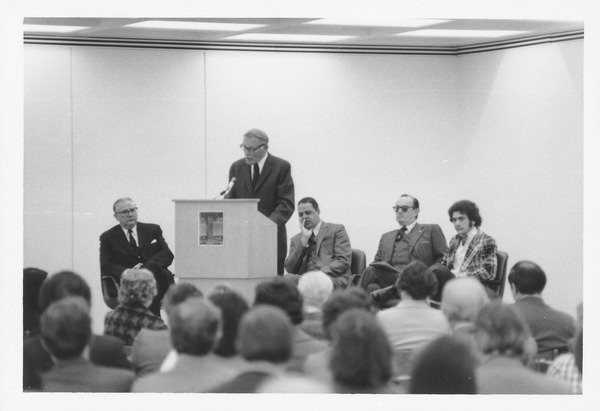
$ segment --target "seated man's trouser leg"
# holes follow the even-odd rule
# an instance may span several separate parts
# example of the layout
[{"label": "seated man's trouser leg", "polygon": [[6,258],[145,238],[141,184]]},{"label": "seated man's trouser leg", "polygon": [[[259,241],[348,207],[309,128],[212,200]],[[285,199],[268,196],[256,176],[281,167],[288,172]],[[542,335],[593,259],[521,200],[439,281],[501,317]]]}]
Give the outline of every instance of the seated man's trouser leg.
[{"label": "seated man's trouser leg", "polygon": [[[400,275],[398,271],[394,270],[386,269],[380,267],[368,266],[362,274],[360,286],[364,289],[368,291],[372,291],[378,288],[384,288],[390,286],[394,286]],[[372,284],[375,284],[370,287],[368,287]]]},{"label": "seated man's trouser leg", "polygon": [[[334,286],[334,290],[339,288],[344,289],[347,287],[348,283],[348,277],[347,275],[343,275],[338,277],[334,277],[330,276]],[[298,285],[300,277],[303,274],[296,274],[284,273],[283,277],[292,281],[296,285]]]}]

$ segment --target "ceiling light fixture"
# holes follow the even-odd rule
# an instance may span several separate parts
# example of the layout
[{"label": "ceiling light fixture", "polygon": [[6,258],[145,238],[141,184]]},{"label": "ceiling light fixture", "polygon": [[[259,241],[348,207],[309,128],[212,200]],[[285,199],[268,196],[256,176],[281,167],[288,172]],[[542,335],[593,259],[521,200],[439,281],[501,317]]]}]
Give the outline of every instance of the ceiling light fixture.
[{"label": "ceiling light fixture", "polygon": [[223,38],[223,40],[261,41],[288,42],[296,42],[300,43],[309,42],[332,42],[349,39],[355,36],[322,35],[291,34],[261,33],[247,33],[245,34],[236,35]]},{"label": "ceiling light fixture", "polygon": [[399,36],[433,37],[442,37],[455,38],[472,37],[489,38],[509,36],[527,33],[527,31],[501,30],[458,30],[426,29],[424,30],[418,30],[399,33],[394,35]]},{"label": "ceiling light fixture", "polygon": [[122,26],[128,28],[139,28],[160,29],[183,30],[215,31],[241,31],[253,29],[265,26],[262,24],[245,24],[233,23],[211,22],[176,21],[166,20],[148,20],[143,22],[134,23]]},{"label": "ceiling light fixture", "polygon": [[308,22],[304,24],[319,25],[336,25],[359,26],[371,26],[394,27],[423,27],[447,22],[451,20],[433,19],[400,19],[393,17],[375,17],[371,18],[365,17],[336,17],[332,18],[325,18]]},{"label": "ceiling light fixture", "polygon": [[90,28],[89,27],[75,26],[48,25],[24,24],[22,29],[26,32],[36,32],[59,33],[67,33],[81,30]]}]

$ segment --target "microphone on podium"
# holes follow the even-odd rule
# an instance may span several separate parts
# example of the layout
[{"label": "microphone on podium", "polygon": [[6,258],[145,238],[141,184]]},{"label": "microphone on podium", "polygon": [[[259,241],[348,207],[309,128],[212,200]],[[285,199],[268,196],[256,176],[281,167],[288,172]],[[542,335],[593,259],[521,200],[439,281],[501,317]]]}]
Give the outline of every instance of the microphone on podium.
[{"label": "microphone on podium", "polygon": [[225,198],[229,193],[233,187],[235,183],[236,179],[236,177],[233,177],[230,181],[226,189],[220,192],[219,196],[216,198],[220,199]]}]

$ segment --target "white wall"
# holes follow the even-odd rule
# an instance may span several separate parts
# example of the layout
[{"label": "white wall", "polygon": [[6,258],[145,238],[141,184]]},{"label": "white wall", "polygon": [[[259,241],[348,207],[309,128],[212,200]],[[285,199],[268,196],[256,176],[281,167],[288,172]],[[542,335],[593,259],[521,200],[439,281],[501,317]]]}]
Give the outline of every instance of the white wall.
[{"label": "white wall", "polygon": [[[168,242],[174,247],[173,198],[213,198],[226,184],[229,164],[240,156],[241,135],[249,128],[262,128],[271,136],[270,152],[291,161],[297,199],[308,194],[319,200],[324,220],[346,224],[353,247],[363,249],[371,260],[382,232],[396,228],[391,207],[399,193],[410,193],[421,199],[421,221],[441,224],[448,239],[454,233],[445,213],[451,202],[470,197],[481,206],[485,228],[510,255],[511,264],[524,257],[539,261],[551,276],[548,294],[551,304],[570,312],[581,298],[582,258],[581,244],[582,40],[563,43],[462,56],[405,56],[122,49],[25,45],[25,192],[24,263],[52,271],[68,267],[83,274],[93,288],[95,330],[101,330],[104,307],[99,284],[98,235],[115,223],[110,208],[114,199],[127,195],[138,201],[140,220],[161,224]],[[567,283],[574,285],[568,298],[551,290],[550,286]],[[562,242],[557,245],[555,223],[550,214],[559,216]],[[297,232],[295,216],[288,224],[288,237]]]}]

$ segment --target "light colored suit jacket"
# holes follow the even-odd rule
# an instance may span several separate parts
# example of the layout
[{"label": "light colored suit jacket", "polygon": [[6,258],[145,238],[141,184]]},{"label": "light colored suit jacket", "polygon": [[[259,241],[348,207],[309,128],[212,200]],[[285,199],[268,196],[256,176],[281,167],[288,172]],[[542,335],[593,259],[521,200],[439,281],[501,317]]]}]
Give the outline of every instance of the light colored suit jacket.
[{"label": "light colored suit jacket", "polygon": [[464,272],[465,275],[475,277],[482,281],[490,281],[495,279],[497,272],[497,259],[496,254],[497,248],[494,238],[481,231],[474,236],[470,243],[461,267],[454,267],[454,259],[460,240],[458,236],[453,237],[450,242],[449,247],[442,259],[441,263],[451,269],[456,268],[460,272]]},{"label": "light colored suit jacket", "polygon": [[136,372],[138,377],[141,377],[150,374],[159,370],[161,365],[172,348],[170,334],[169,330],[154,330],[142,328],[135,338],[133,342],[132,350],[130,356],[130,360]]},{"label": "light colored suit jacket", "polygon": [[[349,275],[351,259],[352,255],[350,241],[343,225],[323,222],[316,237],[316,265],[318,269],[335,278],[344,277],[347,284],[347,279]],[[297,274],[304,274],[306,271],[306,257],[307,248],[303,247],[301,243],[301,232],[291,238],[290,251],[285,263],[285,267],[288,273]]]},{"label": "light colored suit jacket", "polygon": [[79,357],[73,359],[58,361],[51,370],[42,375],[42,387],[43,391],[52,392],[129,392],[135,376],[134,372],[127,370],[98,366],[83,358]]},{"label": "light colored suit jacket", "polygon": [[[446,239],[439,225],[435,224],[422,224],[416,223],[412,230],[408,233],[410,245],[410,261],[422,261],[425,265],[430,266],[439,261],[442,257],[447,248]],[[392,259],[395,240],[399,230],[398,229],[383,234],[380,240],[377,252],[374,259],[375,262],[381,261],[390,263]]]}]

